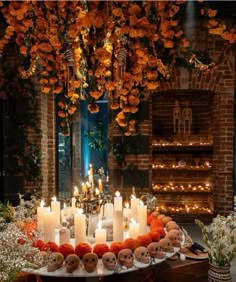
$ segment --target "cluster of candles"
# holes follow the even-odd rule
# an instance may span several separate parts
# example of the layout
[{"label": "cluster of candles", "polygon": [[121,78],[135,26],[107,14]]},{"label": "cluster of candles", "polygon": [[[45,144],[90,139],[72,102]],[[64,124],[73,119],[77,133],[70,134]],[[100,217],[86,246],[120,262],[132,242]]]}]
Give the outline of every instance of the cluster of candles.
[{"label": "cluster of candles", "polygon": [[158,140],[153,140],[152,146],[208,146],[212,145],[212,140],[206,137],[207,138],[203,138],[199,137],[199,139],[195,138],[192,140],[176,140],[169,142],[171,141],[163,140],[164,139]]},{"label": "cluster of candles", "polygon": [[165,213],[184,214],[212,214],[213,211],[208,207],[204,207],[196,205],[192,205],[174,206],[175,205],[167,206],[162,205],[158,207],[157,206],[157,211],[161,213]]},{"label": "cluster of candles", "polygon": [[191,184],[179,185],[171,183],[168,184],[153,184],[152,187],[153,191],[164,192],[208,192],[206,193],[211,192],[211,187],[209,183],[205,184]]},{"label": "cluster of candles", "polygon": [[[86,242],[88,241],[87,235],[87,223],[89,226],[90,215],[85,214],[82,208],[76,208],[76,199],[74,196],[71,200],[72,206],[65,206],[62,210],[60,202],[53,196],[50,207],[44,207],[44,203],[42,200],[37,210],[37,219],[40,238],[46,242],[50,241],[55,243],[56,239],[56,232],[59,231],[59,243],[71,243],[70,229],[66,227],[63,227],[63,223],[68,219],[73,219],[75,245],[79,243]],[[96,228],[94,234],[95,243],[105,243],[107,240],[106,229],[102,227],[102,219],[111,219],[113,222],[113,241],[123,241],[124,237],[124,227],[128,228],[129,236],[135,238],[141,234],[145,234],[147,230],[147,206],[139,199],[132,195],[130,201],[131,208],[127,202],[123,208],[123,200],[118,190],[115,194],[114,201],[106,203],[101,207],[98,217],[101,221],[96,221]]]}]

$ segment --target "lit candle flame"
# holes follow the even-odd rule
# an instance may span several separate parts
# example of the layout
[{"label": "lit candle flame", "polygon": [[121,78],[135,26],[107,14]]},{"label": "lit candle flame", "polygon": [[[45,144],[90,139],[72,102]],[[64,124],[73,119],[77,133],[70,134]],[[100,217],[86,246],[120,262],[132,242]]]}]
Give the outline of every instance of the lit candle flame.
[{"label": "lit candle flame", "polygon": [[101,230],[102,228],[102,222],[100,220],[97,225],[97,229]]},{"label": "lit candle flame", "polygon": [[41,200],[40,205],[40,207],[44,207],[45,203],[43,200]]},{"label": "lit candle flame", "polygon": [[64,203],[64,208],[66,208],[66,203]]},{"label": "lit candle flame", "polygon": [[129,206],[129,203],[126,203],[125,205],[125,209],[126,207],[128,210]]},{"label": "lit candle flame", "polygon": [[132,200],[133,199],[136,199],[135,195],[131,195]]},{"label": "lit candle flame", "polygon": [[95,190],[96,195],[99,195],[99,189],[97,187]]},{"label": "lit candle flame", "polygon": [[134,218],[131,218],[130,221],[130,223],[135,224],[136,222]]},{"label": "lit candle flame", "polygon": [[51,200],[56,201],[56,197],[55,196],[51,198],[53,199]]},{"label": "lit candle flame", "polygon": [[83,211],[83,209],[79,208],[78,209],[77,207],[76,212],[78,215],[82,215]]},{"label": "lit candle flame", "polygon": [[116,191],[115,195],[116,197],[120,197],[120,192],[118,191]]},{"label": "lit candle flame", "polygon": [[140,199],[139,204],[140,206],[144,206],[143,200],[142,202]]}]

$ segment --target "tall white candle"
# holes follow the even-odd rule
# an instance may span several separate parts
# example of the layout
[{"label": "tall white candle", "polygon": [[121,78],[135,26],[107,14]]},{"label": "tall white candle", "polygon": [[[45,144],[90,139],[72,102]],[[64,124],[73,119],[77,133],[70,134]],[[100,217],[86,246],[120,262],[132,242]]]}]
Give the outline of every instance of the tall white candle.
[{"label": "tall white candle", "polygon": [[135,219],[137,222],[137,206],[139,202],[139,198],[138,200],[133,194],[131,197],[131,217]]},{"label": "tall white candle", "polygon": [[105,244],[106,242],[106,229],[102,229],[101,227],[102,225],[100,221],[98,224],[97,230],[96,228],[95,233],[95,244]]},{"label": "tall white candle", "polygon": [[114,211],[122,211],[122,196],[121,198],[120,194],[118,190],[115,194],[114,201]]},{"label": "tall white candle", "polygon": [[54,211],[55,217],[55,228],[60,228],[61,224],[60,223],[61,221],[60,217],[61,213],[60,208],[60,201],[57,201],[56,197],[53,197],[51,203],[51,209],[53,213]]},{"label": "tall white candle", "polygon": [[106,203],[104,206],[104,217],[107,218],[112,218],[113,216],[113,212],[114,208],[112,203]]},{"label": "tall white candle", "polygon": [[55,242],[55,213],[50,211],[50,208],[48,208],[48,210],[44,212],[44,241],[47,242],[52,241],[50,242]]},{"label": "tall white candle", "polygon": [[124,218],[125,218],[129,220],[131,217],[131,209],[129,207],[129,203],[126,203],[125,206],[124,210],[123,208],[123,212]]},{"label": "tall white candle", "polygon": [[113,218],[113,241],[123,241],[123,212],[121,211],[114,211]]},{"label": "tall white candle", "polygon": [[138,237],[139,233],[139,224],[137,223],[136,222],[132,217],[129,224],[129,236],[130,238],[134,238],[134,239]]},{"label": "tall white candle", "polygon": [[75,244],[87,242],[86,233],[86,219],[84,214],[82,214],[83,210],[78,208],[74,216],[74,226],[75,240]]},{"label": "tall white candle", "polygon": [[40,205],[41,206],[37,207],[37,224],[39,232],[41,233],[43,232],[44,218],[44,213],[47,209],[48,208],[44,207],[45,204],[43,200],[41,200]]},{"label": "tall white candle", "polygon": [[140,234],[142,235],[146,233],[147,231],[147,208],[146,204],[145,206],[141,200],[139,204],[137,207],[137,220],[140,226]]}]

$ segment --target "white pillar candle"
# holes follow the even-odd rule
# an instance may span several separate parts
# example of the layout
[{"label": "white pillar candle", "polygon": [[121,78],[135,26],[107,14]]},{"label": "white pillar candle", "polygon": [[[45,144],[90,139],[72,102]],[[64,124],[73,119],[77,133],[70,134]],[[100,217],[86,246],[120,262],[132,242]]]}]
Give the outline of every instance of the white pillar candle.
[{"label": "white pillar candle", "polygon": [[132,218],[130,223],[129,224],[129,236],[130,238],[134,238],[134,239],[138,237],[139,235],[139,224]]},{"label": "white pillar candle", "polygon": [[113,241],[118,241],[122,242],[123,240],[123,212],[121,211],[114,211],[113,218]]},{"label": "white pillar candle", "polygon": [[50,242],[55,242],[55,213],[50,211],[50,208],[48,208],[48,210],[44,212],[44,241],[47,242],[52,241]]},{"label": "white pillar candle", "polygon": [[77,243],[82,243],[87,242],[86,233],[86,219],[84,214],[82,214],[83,210],[78,208],[74,216],[74,225],[75,241],[75,245],[79,244]]},{"label": "white pillar candle", "polygon": [[44,212],[48,210],[46,209],[48,208],[44,207],[44,203],[45,204],[43,200],[41,200],[40,205],[41,206],[37,207],[37,222],[38,230],[40,234],[39,235],[41,236],[43,232],[44,218]]},{"label": "white pillar candle", "polygon": [[121,197],[119,192],[118,191],[115,193],[114,202],[114,211],[122,211],[122,197]]},{"label": "white pillar candle", "polygon": [[64,244],[70,244],[70,230],[67,228],[62,227],[64,228],[60,229],[59,234],[59,245]]},{"label": "white pillar candle", "polygon": [[67,207],[65,203],[64,202],[64,207],[61,211],[61,220],[62,222],[65,221],[71,217],[72,213],[72,207],[68,206]]},{"label": "white pillar candle", "polygon": [[137,207],[137,220],[140,226],[140,234],[142,235],[146,233],[147,229],[147,206],[142,203],[144,202],[140,201],[139,205]]},{"label": "white pillar candle", "polygon": [[106,229],[102,229],[101,226],[102,226],[101,222],[98,223],[98,227],[95,231],[95,244],[105,244],[106,242]]},{"label": "white pillar candle", "polygon": [[106,203],[104,206],[104,217],[107,218],[112,218],[113,216],[113,212],[114,208],[112,203]]},{"label": "white pillar candle", "polygon": [[123,208],[123,212],[124,218],[125,218],[129,220],[131,217],[131,209],[129,207],[129,203],[126,203],[125,206],[124,210]]},{"label": "white pillar candle", "polygon": [[72,197],[71,201],[72,211],[73,215],[74,214],[76,210],[76,198],[74,197]]},{"label": "white pillar candle", "polygon": [[61,213],[60,208],[60,201],[57,201],[55,196],[54,198],[53,196],[51,203],[51,209],[53,213],[54,211],[55,217],[55,228],[60,228],[61,224],[60,226],[61,219],[60,218]]},{"label": "white pillar candle", "polygon": [[133,194],[131,197],[131,217],[135,219],[137,222],[137,206],[139,202],[139,198],[138,200]]}]

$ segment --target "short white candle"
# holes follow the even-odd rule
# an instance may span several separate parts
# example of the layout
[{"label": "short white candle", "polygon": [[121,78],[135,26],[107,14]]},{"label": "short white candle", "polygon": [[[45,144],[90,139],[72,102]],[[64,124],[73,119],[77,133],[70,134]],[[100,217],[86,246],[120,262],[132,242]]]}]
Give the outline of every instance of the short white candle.
[{"label": "short white candle", "polygon": [[123,212],[124,218],[127,218],[129,220],[131,217],[131,209],[129,207],[129,203],[126,203],[125,205],[125,209],[124,207]]},{"label": "short white candle", "polygon": [[116,242],[123,241],[123,212],[121,211],[114,211],[113,218],[113,241],[118,241]]},{"label": "short white candle", "polygon": [[138,237],[139,235],[139,224],[137,223],[136,222],[132,217],[129,224],[129,236],[130,238],[134,238],[134,239]]},{"label": "short white candle", "polygon": [[70,244],[70,230],[67,228],[62,228],[61,230],[60,228],[59,235],[59,242],[60,246],[62,244]]},{"label": "short white candle", "polygon": [[50,211],[50,208],[48,208],[48,210],[44,212],[44,242],[55,242],[55,213]]},{"label": "short white candle", "polygon": [[115,194],[114,201],[114,211],[122,211],[122,196],[121,198],[120,194],[118,190]]},{"label": "short white candle", "polygon": [[106,203],[104,206],[104,217],[107,218],[112,218],[113,216],[113,212],[114,208],[112,203]]},{"label": "short white candle", "polygon": [[85,215],[81,213],[84,211],[81,209],[77,209],[77,210],[74,216],[74,225],[75,241],[75,245],[79,244],[77,243],[82,243],[87,242],[86,233],[86,228]]},{"label": "short white candle", "polygon": [[133,195],[131,197],[131,217],[135,219],[136,221],[137,219],[137,206],[139,202],[139,199],[137,198]]},{"label": "short white candle", "polygon": [[54,211],[55,217],[55,228],[60,228],[61,225],[60,224],[61,221],[60,216],[60,201],[57,201],[55,196],[54,198],[53,196],[51,203],[51,209],[53,213]]},{"label": "short white candle", "polygon": [[140,226],[140,234],[142,235],[146,233],[147,229],[147,206],[142,203],[144,202],[140,201],[139,205],[137,207],[137,220]]},{"label": "short white candle", "polygon": [[98,227],[95,231],[95,244],[105,244],[106,242],[106,229],[103,229],[101,228],[102,224],[101,222],[98,223]]}]

